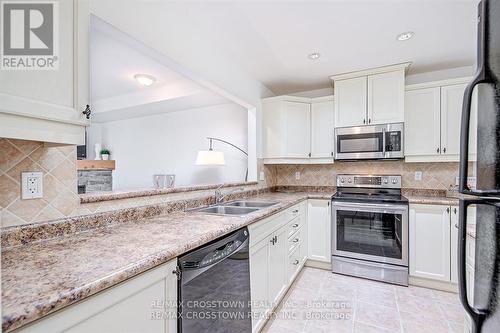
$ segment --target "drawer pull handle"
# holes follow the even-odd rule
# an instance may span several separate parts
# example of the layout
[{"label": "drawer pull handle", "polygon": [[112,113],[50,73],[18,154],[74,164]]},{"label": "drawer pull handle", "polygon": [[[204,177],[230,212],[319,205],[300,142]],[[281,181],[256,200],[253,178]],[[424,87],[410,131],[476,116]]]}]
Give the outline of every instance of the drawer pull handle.
[{"label": "drawer pull handle", "polygon": [[293,213],[298,213],[299,211],[300,210],[296,209],[291,212]]},{"label": "drawer pull handle", "polygon": [[455,223],[454,227],[458,229],[458,225],[459,224]]},{"label": "drawer pull handle", "polygon": [[296,224],[291,225],[293,226],[291,227],[296,228],[300,225],[296,223]]},{"label": "drawer pull handle", "polygon": [[296,238],[292,241],[295,243],[297,243],[299,240],[299,238]]},{"label": "drawer pull handle", "polygon": [[293,265],[298,265],[299,264],[299,260],[296,259],[293,263]]}]

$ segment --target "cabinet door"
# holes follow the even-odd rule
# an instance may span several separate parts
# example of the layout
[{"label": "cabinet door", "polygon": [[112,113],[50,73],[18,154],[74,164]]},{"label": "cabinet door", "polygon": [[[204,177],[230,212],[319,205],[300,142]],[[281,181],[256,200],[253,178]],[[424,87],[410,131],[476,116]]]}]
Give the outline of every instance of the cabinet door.
[{"label": "cabinet door", "polygon": [[368,124],[381,124],[397,122],[404,122],[404,91],[405,87],[404,70],[398,71],[372,75],[368,75]]},{"label": "cabinet door", "polygon": [[264,158],[281,158],[285,156],[286,145],[285,134],[285,115],[282,101],[275,101],[271,102],[265,102],[262,106],[262,124],[263,150]]},{"label": "cabinet door", "polygon": [[451,269],[450,274],[451,282],[458,283],[458,224],[459,220],[458,211],[458,206],[452,206],[450,214],[451,218],[450,225],[450,261],[451,259],[450,265]]},{"label": "cabinet door", "polygon": [[285,102],[286,124],[286,157],[297,158],[308,158],[310,151],[310,103],[292,102]]},{"label": "cabinet door", "polygon": [[439,155],[440,147],[440,87],[407,91],[405,98],[405,156],[422,156]]},{"label": "cabinet door", "polygon": [[172,273],[177,263],[175,259],[169,262],[135,277],[59,311],[28,326],[18,331],[19,333],[52,332],[80,333],[95,332],[123,333],[130,332],[177,333],[176,307],[177,301],[177,280],[176,275]]},{"label": "cabinet door", "polygon": [[[453,155],[457,156],[457,161],[460,153],[460,142],[461,120],[462,108],[464,93],[467,84],[458,84],[441,87],[441,142],[442,154],[449,155]],[[471,109],[471,120],[470,129],[476,129],[477,125],[477,94],[473,94],[473,101]],[[477,149],[476,144],[477,140],[476,135],[476,131],[471,131],[470,140],[470,153],[475,154]]]},{"label": "cabinet door", "polygon": [[308,256],[308,230],[307,215],[301,215],[300,218],[304,220],[303,221],[302,226],[300,230],[301,245],[300,252],[300,258],[301,262],[305,262]]},{"label": "cabinet door", "polygon": [[333,101],[325,101],[311,104],[311,158],[333,158],[334,130],[334,105]]},{"label": "cabinet door", "polygon": [[268,310],[269,300],[268,280],[269,276],[269,240],[266,238],[250,248],[250,267],[251,289],[252,311],[253,315],[252,320],[252,325],[253,331],[257,331],[263,322],[265,314]]},{"label": "cabinet door", "polygon": [[308,216],[308,259],[331,263],[331,217],[330,200],[308,200],[308,210],[307,208]]},{"label": "cabinet door", "polygon": [[367,123],[367,77],[363,75],[363,77],[334,81],[335,115],[335,127],[341,127],[363,125]]},{"label": "cabinet door", "polygon": [[445,281],[450,281],[450,219],[449,206],[435,205],[410,205],[409,233],[410,239],[409,249],[410,263],[410,275],[420,277]]},{"label": "cabinet door", "polygon": [[269,301],[276,304],[286,289],[287,283],[287,269],[288,249],[287,228],[282,228],[275,232],[273,237],[276,236],[274,244],[269,241]]}]

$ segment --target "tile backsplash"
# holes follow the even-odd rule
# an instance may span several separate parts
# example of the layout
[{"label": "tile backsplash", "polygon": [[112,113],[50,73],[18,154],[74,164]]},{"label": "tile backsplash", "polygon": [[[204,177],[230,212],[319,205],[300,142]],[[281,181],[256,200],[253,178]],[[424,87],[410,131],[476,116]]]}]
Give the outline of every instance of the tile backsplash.
[{"label": "tile backsplash", "polygon": [[[280,186],[300,185],[305,186],[335,186],[336,174],[393,174],[402,176],[402,186],[406,188],[429,189],[436,189],[449,190],[451,185],[455,185],[456,178],[458,175],[458,162],[426,163],[406,163],[402,161],[359,161],[355,162],[337,162],[327,165],[277,165],[265,166],[275,171],[275,185]],[[422,180],[418,181],[415,180],[415,172],[422,171]],[[296,172],[300,173],[300,179],[296,179]]]},{"label": "tile backsplash", "polygon": [[[77,194],[76,159],[76,146],[50,146],[40,142],[0,138],[0,206],[2,210],[2,227],[49,220],[78,214],[79,198]],[[21,200],[21,188],[20,179],[22,171],[43,171],[43,198],[39,199]]]}]

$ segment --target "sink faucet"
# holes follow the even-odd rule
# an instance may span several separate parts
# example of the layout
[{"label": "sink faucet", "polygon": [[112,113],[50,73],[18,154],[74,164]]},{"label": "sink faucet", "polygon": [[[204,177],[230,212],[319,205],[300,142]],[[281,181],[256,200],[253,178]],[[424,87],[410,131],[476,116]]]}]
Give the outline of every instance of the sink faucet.
[{"label": "sink faucet", "polygon": [[218,204],[222,202],[227,196],[238,191],[242,191],[244,190],[243,188],[239,188],[231,190],[224,194],[222,194],[221,187],[222,189],[223,185],[220,185],[215,191],[215,203]]}]

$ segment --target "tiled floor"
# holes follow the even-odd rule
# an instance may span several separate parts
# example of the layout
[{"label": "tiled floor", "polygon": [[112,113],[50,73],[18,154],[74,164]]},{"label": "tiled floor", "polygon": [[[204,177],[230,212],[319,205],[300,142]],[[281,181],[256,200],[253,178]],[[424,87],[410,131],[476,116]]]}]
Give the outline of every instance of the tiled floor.
[{"label": "tiled floor", "polygon": [[274,319],[268,322],[263,332],[268,333],[291,333],[312,332],[316,333],[329,332],[379,333],[407,332],[416,333],[463,333],[465,313],[460,304],[457,294],[416,287],[401,287],[368,280],[338,275],[325,270],[309,268],[304,268],[299,276],[285,297],[281,308],[276,311]]}]

